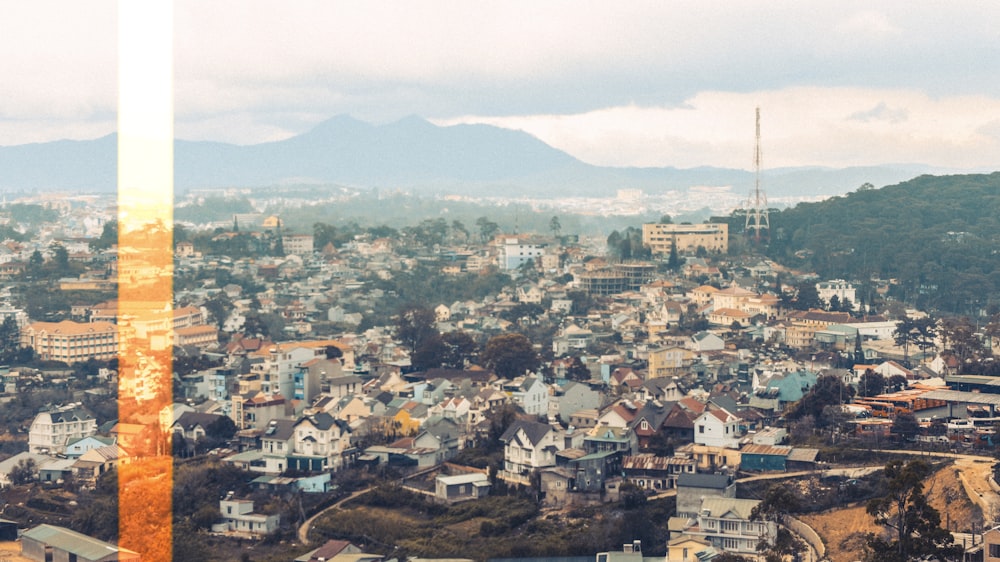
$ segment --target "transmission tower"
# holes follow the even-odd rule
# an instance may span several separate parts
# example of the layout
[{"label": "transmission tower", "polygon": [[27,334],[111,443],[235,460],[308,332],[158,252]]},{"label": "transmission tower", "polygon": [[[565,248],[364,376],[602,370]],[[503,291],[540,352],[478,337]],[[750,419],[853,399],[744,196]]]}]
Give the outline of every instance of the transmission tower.
[{"label": "transmission tower", "polygon": [[752,238],[755,243],[759,243],[762,236],[769,239],[770,231],[766,196],[761,187],[761,157],[760,108],[756,107],[756,140],[754,156],[755,180],[754,188],[749,197],[746,207],[745,230],[746,235]]}]

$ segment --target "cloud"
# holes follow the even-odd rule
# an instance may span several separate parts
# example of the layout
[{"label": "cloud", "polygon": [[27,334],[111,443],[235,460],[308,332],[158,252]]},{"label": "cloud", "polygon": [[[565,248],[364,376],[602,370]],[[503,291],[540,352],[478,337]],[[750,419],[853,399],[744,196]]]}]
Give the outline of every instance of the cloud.
[{"label": "cloud", "polygon": [[881,101],[871,109],[852,114],[846,119],[851,120],[864,122],[879,121],[884,121],[895,124],[906,121],[909,115],[905,109],[890,109],[885,102]]},{"label": "cloud", "polygon": [[847,36],[856,36],[861,35],[881,39],[901,36],[903,32],[900,28],[893,24],[888,15],[882,12],[870,10],[864,10],[852,14],[838,23],[834,29]]},{"label": "cloud", "polygon": [[906,90],[872,90],[856,88],[790,88],[749,93],[702,92],[686,100],[680,107],[630,106],[612,107],[576,115],[490,116],[468,116],[438,121],[442,124],[476,122],[524,130],[585,161],[601,165],[625,165],[693,167],[707,165],[751,169],[754,144],[754,107],[762,107],[762,143],[765,167],[872,165],[890,163],[921,163],[946,167],[969,168],[994,167],[1000,140],[989,134],[1000,117],[1000,98],[979,96],[930,97],[922,93]]}]

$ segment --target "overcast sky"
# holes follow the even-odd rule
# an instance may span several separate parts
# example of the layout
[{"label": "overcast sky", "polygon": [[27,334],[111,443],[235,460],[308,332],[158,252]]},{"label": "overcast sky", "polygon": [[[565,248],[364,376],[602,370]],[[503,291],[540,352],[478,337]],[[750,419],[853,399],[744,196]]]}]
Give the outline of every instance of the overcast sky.
[{"label": "overcast sky", "polygon": [[[648,1],[333,1],[177,0],[175,23],[175,131],[178,138],[247,144],[287,138],[339,113],[380,124],[415,114],[439,123],[480,122],[522,129],[587,162],[604,165],[752,167],[755,106],[761,106],[764,167],[807,165],[842,166],[890,163],[920,163],[953,168],[997,169],[1000,139],[1000,4],[988,2]],[[114,131],[116,94],[116,2],[107,0],[6,1],[0,32],[0,146],[50,140],[95,138]]]}]

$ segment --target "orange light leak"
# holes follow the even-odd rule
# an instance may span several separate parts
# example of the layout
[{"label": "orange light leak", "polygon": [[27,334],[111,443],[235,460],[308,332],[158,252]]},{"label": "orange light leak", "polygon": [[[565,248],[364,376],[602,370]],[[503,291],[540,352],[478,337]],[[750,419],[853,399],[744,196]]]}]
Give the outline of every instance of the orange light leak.
[{"label": "orange light leak", "polygon": [[172,453],[169,429],[160,425],[159,413],[172,404],[172,345],[173,109],[173,2],[168,0],[118,0],[118,231],[118,328],[119,332],[118,443],[124,461],[119,466],[119,546],[139,553],[144,562],[169,562],[172,558]]}]

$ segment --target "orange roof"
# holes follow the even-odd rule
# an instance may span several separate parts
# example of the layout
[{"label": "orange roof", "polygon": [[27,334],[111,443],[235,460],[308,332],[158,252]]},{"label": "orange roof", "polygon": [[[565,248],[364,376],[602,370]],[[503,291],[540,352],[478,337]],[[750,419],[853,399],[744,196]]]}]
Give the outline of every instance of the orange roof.
[{"label": "orange roof", "polygon": [[98,322],[80,323],[68,320],[64,320],[59,322],[34,322],[30,324],[30,329],[36,332],[46,332],[55,334],[76,335],[98,332],[113,332],[117,331],[117,325],[107,322]]}]

